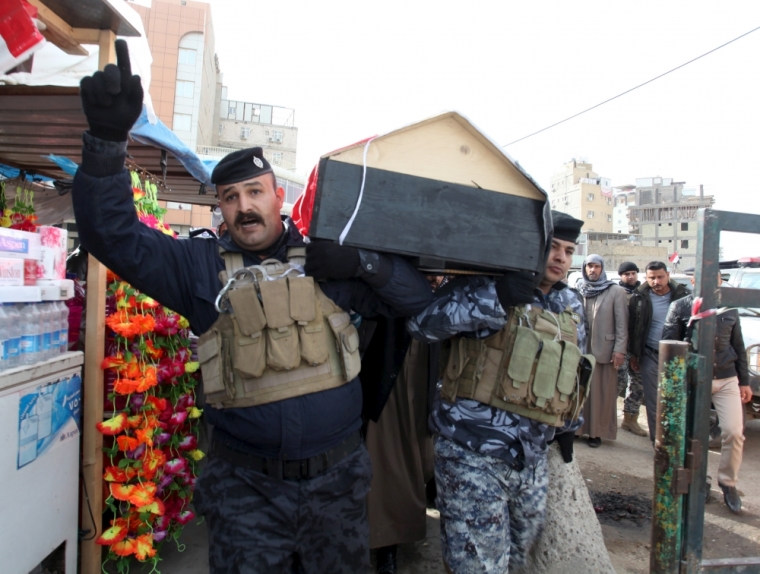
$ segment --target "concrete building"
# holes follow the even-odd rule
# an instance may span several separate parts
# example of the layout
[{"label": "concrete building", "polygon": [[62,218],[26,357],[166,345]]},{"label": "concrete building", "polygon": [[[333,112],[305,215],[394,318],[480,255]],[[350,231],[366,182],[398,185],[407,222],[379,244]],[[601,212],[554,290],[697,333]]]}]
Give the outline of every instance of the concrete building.
[{"label": "concrete building", "polygon": [[[241,149],[258,146],[263,148],[265,157],[274,165],[290,170],[295,170],[298,129],[295,125],[295,110],[279,106],[234,100],[228,99],[227,86],[222,86],[218,104],[218,113],[216,119],[215,145],[222,148],[233,149]],[[208,152],[203,146],[198,145],[198,153]]]},{"label": "concrete building", "polygon": [[611,182],[608,178],[601,177],[594,171],[591,163],[582,159],[578,160],[573,159],[563,165],[561,169],[552,176],[549,197],[553,209],[563,212],[584,221],[583,232],[612,232],[613,226],[613,202]]},{"label": "concrete building", "polygon": [[[141,16],[146,32],[153,59],[151,70],[152,78],[150,92],[156,114],[191,150],[203,145],[214,145],[216,121],[215,106],[221,86],[221,72],[215,52],[214,33],[210,7],[208,3],[192,0],[152,0],[149,7],[133,2],[129,3]],[[192,227],[211,227],[211,212],[208,207],[170,202],[164,204],[167,209],[165,221],[182,236],[186,236]]]},{"label": "concrete building", "polygon": [[613,194],[613,233],[630,234],[629,217],[629,207],[635,205],[635,186],[631,185],[616,187]]},{"label": "concrete building", "polygon": [[620,264],[625,261],[632,261],[643,271],[648,263],[655,260],[667,261],[668,253],[666,247],[646,245],[641,237],[627,233],[621,234],[617,233],[589,232],[580,235],[572,266],[580,269],[586,256],[593,253],[600,255],[605,261],[605,267],[608,272],[616,273]]},{"label": "concrete building", "polygon": [[680,259],[677,268],[683,269],[696,266],[697,212],[700,208],[710,208],[714,203],[714,197],[704,195],[702,186],[695,188],[684,188],[684,182],[674,182],[671,178],[654,177],[636,179],[635,205],[629,207],[629,218],[630,232],[635,235],[639,235],[643,246],[663,247],[667,249],[668,257],[677,252]]}]

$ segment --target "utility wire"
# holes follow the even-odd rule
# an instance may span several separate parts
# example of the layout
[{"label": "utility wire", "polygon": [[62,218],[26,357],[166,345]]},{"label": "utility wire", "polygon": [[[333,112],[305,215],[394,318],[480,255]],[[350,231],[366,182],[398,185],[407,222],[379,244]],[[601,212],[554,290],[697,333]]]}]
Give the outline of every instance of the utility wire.
[{"label": "utility wire", "polygon": [[554,127],[577,117],[627,94],[633,91],[657,80],[706,56],[746,36],[760,29],[759,26],[723,44],[688,61],[651,79],[597,104],[571,116],[511,142],[501,147],[507,147],[550,129]]}]

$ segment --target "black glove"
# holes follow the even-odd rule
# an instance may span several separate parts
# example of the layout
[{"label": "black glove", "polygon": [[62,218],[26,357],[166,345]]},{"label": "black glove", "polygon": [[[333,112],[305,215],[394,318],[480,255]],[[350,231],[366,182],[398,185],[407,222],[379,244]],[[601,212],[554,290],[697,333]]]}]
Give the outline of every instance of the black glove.
[{"label": "black glove", "polygon": [[565,463],[570,463],[573,459],[573,451],[575,436],[574,432],[563,432],[565,433],[556,434],[553,440],[548,442],[550,443],[556,441],[559,446],[560,452]]},{"label": "black glove", "polygon": [[533,302],[534,292],[539,278],[531,272],[527,271],[508,271],[503,276],[498,278],[495,285],[497,295],[501,304],[502,308],[506,309],[509,307],[525,305]]},{"label": "black glove", "polygon": [[84,112],[90,128],[89,133],[94,137],[104,140],[118,142],[126,141],[130,130],[140,115],[143,103],[143,90],[139,76],[132,76],[127,43],[123,40],[116,40],[115,45],[117,65],[108,64],[103,71],[98,71],[94,75],[83,78],[80,84],[80,93]]},{"label": "black glove", "polygon": [[359,250],[353,247],[343,246],[331,241],[313,241],[306,245],[306,253],[305,274],[316,279],[331,279],[335,280],[352,278],[361,274]]}]

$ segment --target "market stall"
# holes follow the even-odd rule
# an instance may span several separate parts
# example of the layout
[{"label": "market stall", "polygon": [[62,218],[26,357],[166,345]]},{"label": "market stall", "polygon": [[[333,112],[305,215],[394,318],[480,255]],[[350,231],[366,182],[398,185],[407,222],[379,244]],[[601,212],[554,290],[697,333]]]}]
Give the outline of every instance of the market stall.
[{"label": "market stall", "polygon": [[[124,499],[114,499],[107,486],[111,460],[116,469],[137,462],[138,449],[120,449],[121,444],[132,446],[131,440],[141,427],[134,422],[130,430],[121,429],[122,441],[107,425],[113,416],[114,384],[125,379],[113,364],[104,379],[106,345],[111,359],[118,356],[118,345],[137,344],[161,335],[140,332],[138,342],[119,338],[130,333],[120,332],[114,307],[107,313],[107,298],[110,294],[112,306],[130,305],[139,297],[139,315],[162,320],[160,328],[169,329],[180,320],[164,309],[154,310],[136,292],[125,297],[116,277],[107,278],[107,270],[90,255],[87,278],[85,353],[67,353],[30,365],[18,365],[0,372],[0,407],[5,441],[0,464],[0,479],[14,500],[0,512],[4,526],[0,527],[0,552],[13,557],[9,572],[29,572],[62,543],[65,548],[65,572],[77,572],[77,544],[81,544],[80,572],[101,572],[104,544],[112,553],[116,542],[104,540],[116,519],[108,515],[109,507],[128,508]],[[8,204],[18,201],[18,190],[34,189],[38,204],[45,204],[44,221],[50,225],[71,218],[70,185],[73,172],[81,161],[81,134],[87,128],[76,85],[37,85],[31,80],[25,85],[0,85],[0,165],[14,180],[8,182]],[[157,199],[187,203],[214,204],[213,196],[204,194],[207,171],[195,156],[184,158],[187,167],[165,150],[182,151],[165,127],[151,123],[149,105],[142,119],[141,141],[130,142],[131,165],[135,168],[136,208],[144,213],[158,207]],[[89,53],[82,45],[96,43],[99,69],[114,60],[113,45],[116,35],[134,35],[138,33],[124,15],[124,7],[116,0],[89,0],[78,3],[30,0],[39,10],[39,18],[47,25],[45,36],[69,54]],[[2,300],[17,306],[24,302],[49,301],[52,296],[43,286],[27,285],[22,291],[7,291]],[[135,532],[118,542],[120,555],[150,558],[155,549]],[[177,489],[192,488],[192,475],[173,460],[164,462],[175,471]],[[180,418],[198,417],[190,398],[184,397]],[[193,373],[186,350],[182,356],[183,374],[188,385]],[[183,520],[189,519],[186,506],[175,504],[169,511]],[[160,391],[152,390],[156,404],[165,406],[160,414],[170,414]],[[57,292],[62,299],[72,294],[68,284]],[[143,507],[138,493],[132,492],[135,509]],[[191,453],[191,439],[182,444],[183,452]],[[112,452],[104,469],[104,446]],[[167,527],[165,537],[178,532]]]}]

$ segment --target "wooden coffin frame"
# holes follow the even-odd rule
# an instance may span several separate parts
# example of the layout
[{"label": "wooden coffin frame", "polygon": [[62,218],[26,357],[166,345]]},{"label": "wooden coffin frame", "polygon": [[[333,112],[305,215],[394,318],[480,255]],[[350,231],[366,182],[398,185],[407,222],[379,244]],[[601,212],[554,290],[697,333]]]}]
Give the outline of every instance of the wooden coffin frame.
[{"label": "wooden coffin frame", "polygon": [[550,221],[547,193],[496,144],[459,113],[448,112],[365,142],[361,142],[322,157],[319,164],[317,190],[309,233],[310,237],[337,241],[355,210],[364,178],[364,186],[359,210],[344,240],[345,245],[409,255],[420,268],[495,271],[503,269],[523,269],[538,272],[542,271]]}]

